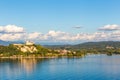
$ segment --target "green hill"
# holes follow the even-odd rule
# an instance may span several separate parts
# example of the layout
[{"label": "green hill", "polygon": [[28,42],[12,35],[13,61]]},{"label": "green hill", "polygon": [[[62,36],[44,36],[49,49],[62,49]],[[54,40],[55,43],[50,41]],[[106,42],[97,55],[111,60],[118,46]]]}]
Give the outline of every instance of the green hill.
[{"label": "green hill", "polygon": [[114,49],[119,48],[120,48],[120,42],[118,41],[103,41],[99,42],[88,42],[84,43],[71,46],[71,48],[76,49],[98,49],[99,47],[99,49],[112,48],[116,48]]},{"label": "green hill", "polygon": [[53,45],[45,46],[45,47],[53,49],[102,49],[109,48],[113,48],[117,49],[120,48],[120,42],[118,41],[103,41],[99,42],[87,42],[75,45]]}]

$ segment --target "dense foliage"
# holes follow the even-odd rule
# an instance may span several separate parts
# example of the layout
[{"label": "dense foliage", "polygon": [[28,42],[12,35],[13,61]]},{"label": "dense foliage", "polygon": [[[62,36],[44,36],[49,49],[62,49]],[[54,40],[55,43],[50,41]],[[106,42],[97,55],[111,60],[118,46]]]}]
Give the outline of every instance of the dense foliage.
[{"label": "dense foliage", "polygon": [[32,53],[28,52],[24,52],[20,51],[17,47],[11,44],[8,46],[2,46],[1,44],[0,49],[0,57],[7,56],[16,56],[18,57],[23,56],[27,57],[30,56],[34,57],[32,56],[37,57],[44,57],[48,56],[46,57],[57,56],[83,56],[89,54],[87,53],[92,54],[102,54],[100,53],[109,55],[116,54],[120,54],[120,42],[116,42],[111,41],[107,42],[91,42],[75,45],[62,45],[58,46],[60,45],[54,46],[47,46],[47,48],[44,47],[40,45],[32,45],[38,50]]},{"label": "dense foliage", "polygon": [[22,52],[20,51],[12,45],[8,45],[10,46],[0,46],[0,54],[2,54],[6,56],[12,56],[10,55],[20,54]]},{"label": "dense foliage", "polygon": [[120,42],[118,41],[104,41],[100,42],[88,42],[80,44],[74,45],[58,45],[54,46],[56,45],[50,46],[45,46],[51,49],[64,49],[76,51],[81,53],[85,52],[86,53],[97,53],[95,54],[99,53],[112,54],[112,53],[116,54],[120,54]]}]

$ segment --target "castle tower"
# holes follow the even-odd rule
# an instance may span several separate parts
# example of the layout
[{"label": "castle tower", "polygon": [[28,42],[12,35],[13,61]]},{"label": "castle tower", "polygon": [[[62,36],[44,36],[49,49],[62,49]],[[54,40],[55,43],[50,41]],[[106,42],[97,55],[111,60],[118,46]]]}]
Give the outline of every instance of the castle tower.
[{"label": "castle tower", "polygon": [[26,40],[25,45],[34,45],[34,42],[28,41],[27,42]]}]

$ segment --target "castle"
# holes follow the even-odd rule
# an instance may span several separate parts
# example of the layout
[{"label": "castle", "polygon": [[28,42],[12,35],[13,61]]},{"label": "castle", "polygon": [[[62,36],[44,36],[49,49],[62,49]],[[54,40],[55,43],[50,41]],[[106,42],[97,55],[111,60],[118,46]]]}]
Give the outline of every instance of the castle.
[{"label": "castle", "polygon": [[12,44],[15,46],[27,45],[34,45],[34,42],[28,41],[26,41],[25,44]]},{"label": "castle", "polygon": [[28,52],[33,53],[37,51],[36,47],[35,47],[33,42],[29,41],[26,41],[25,44],[13,44],[13,46],[14,46],[19,50],[23,52]]}]

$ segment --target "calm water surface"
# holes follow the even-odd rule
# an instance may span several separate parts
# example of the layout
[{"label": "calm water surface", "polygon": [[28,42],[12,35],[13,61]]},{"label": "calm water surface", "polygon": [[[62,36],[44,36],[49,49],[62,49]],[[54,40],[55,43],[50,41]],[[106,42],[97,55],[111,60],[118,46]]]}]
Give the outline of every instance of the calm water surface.
[{"label": "calm water surface", "polygon": [[68,58],[50,59],[0,59],[0,80],[120,80],[120,55],[106,56],[108,55],[89,55],[83,58]]}]

